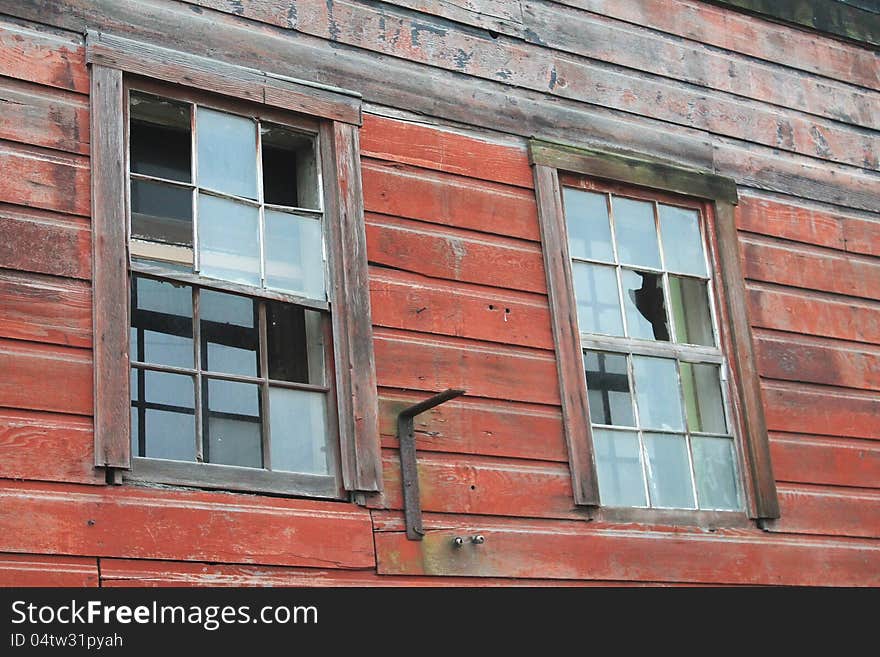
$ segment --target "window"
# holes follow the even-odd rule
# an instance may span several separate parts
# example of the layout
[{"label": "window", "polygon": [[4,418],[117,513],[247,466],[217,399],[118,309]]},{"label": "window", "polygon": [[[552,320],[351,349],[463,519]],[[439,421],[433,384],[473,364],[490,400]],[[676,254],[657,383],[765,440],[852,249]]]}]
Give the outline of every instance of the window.
[{"label": "window", "polygon": [[[176,53],[174,72],[161,66],[168,54],[114,36],[89,34],[87,50],[92,69],[95,260],[96,345],[113,347],[96,350],[96,461],[118,483],[117,471],[128,470],[126,478],[176,484],[336,498],[348,492],[375,492],[381,487],[376,400],[357,147],[358,100],[350,95]],[[221,96],[204,90],[220,88],[234,92]],[[152,80],[157,70],[170,80]],[[123,393],[129,409],[122,418]]]},{"label": "window", "polygon": [[748,512],[754,518],[777,517],[778,511],[743,296],[730,200],[735,200],[735,186],[718,177],[634,159],[535,141],[532,150],[562,391],[564,421],[577,503],[606,509],[649,510],[657,518],[703,517],[715,520]]}]

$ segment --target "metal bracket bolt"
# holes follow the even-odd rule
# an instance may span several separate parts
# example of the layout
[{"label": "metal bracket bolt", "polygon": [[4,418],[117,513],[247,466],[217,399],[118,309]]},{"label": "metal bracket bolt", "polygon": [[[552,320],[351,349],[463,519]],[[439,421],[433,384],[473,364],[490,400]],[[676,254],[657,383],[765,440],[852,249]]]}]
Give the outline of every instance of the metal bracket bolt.
[{"label": "metal bracket bolt", "polygon": [[[472,535],[469,539],[472,544],[477,545],[481,545],[485,543],[485,536],[478,534]],[[465,544],[465,540],[462,536],[457,536],[452,539],[453,546],[456,548],[460,548]]]}]

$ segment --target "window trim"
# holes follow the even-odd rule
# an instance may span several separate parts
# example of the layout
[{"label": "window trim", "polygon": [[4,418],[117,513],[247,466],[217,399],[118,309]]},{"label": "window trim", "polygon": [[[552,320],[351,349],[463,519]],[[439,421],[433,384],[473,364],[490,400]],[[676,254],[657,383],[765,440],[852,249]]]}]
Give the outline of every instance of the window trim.
[{"label": "window trim", "polygon": [[[722,351],[727,357],[733,413],[748,517],[757,520],[779,518],[778,497],[770,459],[770,450],[746,300],[733,207],[738,203],[736,181],[708,172],[661,162],[533,138],[529,144],[529,157],[533,170],[561,397],[564,432],[569,454],[575,503],[582,506],[600,507],[586,384],[562,198],[560,171],[675,194],[703,201],[711,246],[710,255],[717,283],[715,291]],[[743,516],[742,512],[680,511],[667,512],[661,509],[598,509],[595,516],[657,523],[687,521],[730,525],[734,516]]]},{"label": "window trim", "polygon": [[[329,408],[338,426],[341,489],[362,494],[382,491],[382,469],[378,419],[378,400],[373,349],[358,131],[361,121],[361,99],[357,93],[292,79],[90,30],[86,37],[86,61],[91,70],[93,294],[95,465],[106,470],[108,482],[122,483],[122,472],[131,470],[128,310],[128,277],[138,269],[129,268],[126,201],[125,78],[136,76],[162,84],[180,85],[182,94],[189,89],[216,94],[232,102],[247,101],[276,114],[280,111],[306,114],[316,125],[324,180],[323,209],[328,238],[328,304],[311,302],[324,311],[331,307],[334,361],[336,395]],[[251,487],[244,476],[218,481],[210,467],[198,481],[191,471],[180,471],[180,481],[190,485],[299,494],[298,489],[260,485],[261,476],[272,478],[277,474],[255,469]],[[196,276],[183,275],[177,278],[209,288],[211,283]],[[272,299],[275,295],[267,291],[260,296]],[[253,289],[240,290],[254,297]],[[228,292],[235,286],[221,285]],[[160,271],[144,271],[155,276]]]}]

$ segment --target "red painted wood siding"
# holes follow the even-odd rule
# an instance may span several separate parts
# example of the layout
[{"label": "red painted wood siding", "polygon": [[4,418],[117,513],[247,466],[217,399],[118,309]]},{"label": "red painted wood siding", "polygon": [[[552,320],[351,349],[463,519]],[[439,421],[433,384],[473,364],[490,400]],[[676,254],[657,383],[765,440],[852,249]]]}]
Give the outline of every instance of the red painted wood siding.
[{"label": "red painted wood siding", "polygon": [[[167,0],[168,20],[214,24],[218,38],[266,24],[293,29],[320,54],[331,39],[339,59],[365,48],[383,70],[432,71],[443,81],[471,79],[474,96],[425,108],[413,94],[400,96],[402,107],[435,117],[419,121],[381,116],[368,103],[389,104],[368,86],[361,149],[386,492],[367,506],[209,492],[159,491],[130,486],[108,487],[93,469],[88,74],[80,35],[87,24],[138,37],[137,21],[153,20],[129,0],[104,13],[85,0],[65,0],[37,15],[29,5],[0,2],[0,8],[25,20],[0,21],[0,442],[0,585],[262,585],[321,586],[722,584],[880,585],[880,229],[877,160],[880,67],[869,51],[690,0],[521,2],[518,12],[450,13],[435,2],[396,0],[382,4],[345,0],[329,16],[324,2],[297,0],[298,19],[290,25],[284,0],[244,4],[223,0],[190,0],[205,11]],[[492,132],[492,115],[519,111],[490,104],[498,88],[522,102],[545,94],[575,111],[564,124],[539,126],[547,136],[676,157],[736,178],[743,196],[736,215],[782,517],[767,526],[706,531],[683,527],[586,523],[572,501],[532,180],[524,143],[536,124],[517,136]],[[401,408],[448,386],[465,387],[468,395],[419,417],[416,426],[427,540],[411,543],[404,538],[394,418]],[[266,53],[214,50],[246,66],[277,66],[278,32],[264,32]],[[395,4],[449,19],[443,32],[411,32],[413,13],[395,12]],[[451,536],[480,532],[486,544],[452,551]],[[357,79],[336,75],[325,62],[326,81],[359,89]],[[151,37],[180,47],[160,24]],[[406,38],[381,40],[378,18],[384,17],[386,31]],[[474,128],[460,125],[468,107],[475,108]],[[480,36],[488,24],[503,36]],[[441,127],[444,116],[460,127]]]}]

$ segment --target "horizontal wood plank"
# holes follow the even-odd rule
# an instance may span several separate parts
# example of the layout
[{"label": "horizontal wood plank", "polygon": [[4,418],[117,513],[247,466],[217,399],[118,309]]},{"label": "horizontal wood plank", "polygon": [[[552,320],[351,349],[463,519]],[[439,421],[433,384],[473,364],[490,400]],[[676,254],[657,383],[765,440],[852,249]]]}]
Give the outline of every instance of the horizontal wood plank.
[{"label": "horizontal wood plank", "polygon": [[0,143],[0,170],[4,171],[0,183],[0,201],[27,206],[86,216],[90,214],[90,188],[88,159],[81,156],[69,155],[5,141]]},{"label": "horizontal wood plank", "polygon": [[880,440],[880,424],[876,421],[880,414],[880,398],[874,393],[858,393],[835,389],[777,382],[763,382],[762,391],[764,395],[768,429],[772,431],[835,436]]},{"label": "horizontal wood plank", "polygon": [[149,489],[0,482],[0,502],[6,512],[0,516],[0,550],[21,552],[239,563],[260,563],[327,568],[368,568],[374,565],[370,512],[345,504],[216,493]]},{"label": "horizontal wood plank", "polygon": [[10,79],[0,78],[0,138],[74,153],[87,154],[89,150],[89,117],[86,99],[81,96]]},{"label": "horizontal wood plank", "polygon": [[880,221],[876,220],[866,220],[853,218],[849,218],[844,224],[843,228],[845,243],[847,251],[854,253],[858,253],[880,257]]},{"label": "horizontal wood plank", "polygon": [[[861,539],[816,539],[773,536],[753,530],[707,531],[682,529],[662,531],[627,530],[619,527],[598,528],[591,523],[564,521],[536,521],[443,516],[436,517],[425,515],[426,535],[422,542],[407,541],[402,531],[381,531],[375,534],[379,573],[412,575],[443,574],[462,576],[507,577],[543,577],[559,579],[616,579],[724,584],[834,586],[880,586],[880,548],[872,541]],[[480,533],[486,539],[482,545],[453,546],[452,538]]]},{"label": "horizontal wood plank", "polygon": [[422,334],[409,334],[389,329],[377,329],[374,333],[374,345],[378,385],[387,387],[437,392],[450,388],[466,389],[468,396],[555,405],[559,404],[555,362],[551,353],[512,347],[490,346],[461,339],[431,338]]},{"label": "horizontal wood plank", "polygon": [[[517,403],[494,401],[488,403],[470,399],[458,399],[438,406],[414,418],[416,447],[420,450],[464,454],[495,456],[563,462],[568,460],[562,432],[561,418],[558,411],[551,408]],[[379,419],[385,447],[397,447],[397,416],[405,408],[423,400],[425,396],[383,388],[380,392]]]},{"label": "horizontal wood plank", "polygon": [[442,279],[545,294],[546,285],[540,247],[536,244],[447,227],[442,227],[380,215],[370,214],[366,218],[368,257],[371,263]]},{"label": "horizontal wood plank", "polygon": [[0,587],[7,588],[42,587],[100,587],[99,579],[98,560],[94,558],[53,555],[0,554]]},{"label": "horizontal wood plank", "polygon": [[85,415],[91,415],[93,411],[93,377],[91,351],[51,345],[43,345],[0,339],[0,391],[0,407],[4,407]]},{"label": "horizontal wood plank", "polygon": [[0,324],[0,337],[80,347],[90,347],[92,340],[92,300],[91,289],[86,282],[34,274],[26,274],[0,269],[0,307],[3,313],[3,320]]},{"label": "horizontal wood plank", "polygon": [[880,345],[880,303],[759,285],[753,283],[747,287],[750,319],[753,326],[809,335],[835,338]]},{"label": "horizontal wood plank", "polygon": [[778,481],[880,489],[880,444],[865,440],[786,433],[773,433],[770,437],[774,468]]},{"label": "horizontal wood plank", "polygon": [[768,531],[789,534],[805,534],[829,536],[843,536],[873,538],[880,538],[880,491],[855,491],[818,487],[795,487],[788,485],[780,488],[780,499],[781,513],[780,518],[768,521],[763,525]]},{"label": "horizontal wood plank", "polygon": [[[550,328],[549,310],[544,297],[468,285],[446,283],[415,275],[375,267],[370,270],[370,289],[373,325],[433,334],[468,338],[504,344],[532,347],[552,350],[553,344]],[[516,276],[512,270],[509,276]]]},{"label": "horizontal wood plank", "polygon": [[0,268],[12,269],[80,279],[89,279],[91,271],[91,236],[87,223],[83,218],[0,203],[0,258]]},{"label": "horizontal wood plank", "polygon": [[96,470],[94,466],[94,444],[91,420],[77,416],[0,409],[0,478],[99,484],[105,484],[104,473]]},{"label": "horizontal wood plank", "polygon": [[524,189],[419,169],[382,164],[369,160],[363,160],[364,204],[366,212],[389,215],[529,240],[539,241],[536,207],[533,193]]},{"label": "horizontal wood plank", "polygon": [[735,209],[736,224],[739,230],[766,235],[809,244],[843,250],[845,246],[844,229],[844,220],[842,216],[824,211],[749,195],[741,195],[739,203]]},{"label": "horizontal wood plank", "polygon": [[34,30],[4,21],[0,21],[0,75],[87,94],[89,89],[89,76],[81,37],[72,35],[65,37],[52,33]]},{"label": "horizontal wood plank", "polygon": [[787,334],[770,334],[762,333],[755,340],[756,351],[759,373],[764,378],[803,382],[868,390],[880,391],[880,348],[855,345],[847,343],[840,344],[832,341],[801,338],[794,338]]}]

